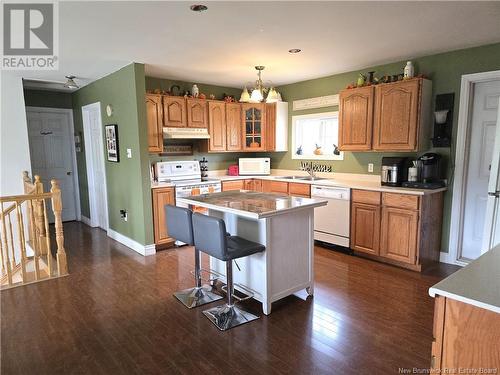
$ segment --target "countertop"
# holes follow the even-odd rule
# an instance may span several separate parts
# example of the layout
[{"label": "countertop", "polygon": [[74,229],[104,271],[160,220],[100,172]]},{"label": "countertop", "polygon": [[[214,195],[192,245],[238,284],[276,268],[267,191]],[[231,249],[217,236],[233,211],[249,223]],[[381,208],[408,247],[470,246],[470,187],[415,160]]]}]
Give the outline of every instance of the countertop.
[{"label": "countertop", "polygon": [[219,211],[233,213],[240,216],[255,219],[259,219],[266,218],[307,208],[313,208],[326,205],[327,200],[304,198],[272,193],[265,193],[249,191],[229,191],[218,193],[206,194],[184,198],[178,198],[177,202],[185,203]]},{"label": "countertop", "polygon": [[429,291],[430,296],[439,295],[499,313],[500,313],[500,244],[466,266],[430,288]]},{"label": "countertop", "polygon": [[[446,187],[435,189],[417,189],[398,187],[381,186],[380,177],[376,175],[359,175],[343,173],[336,173],[333,178],[329,173],[322,174],[318,172],[318,175],[323,178],[314,181],[297,179],[287,179],[281,177],[290,176],[307,176],[307,173],[301,171],[285,170],[273,170],[272,175],[228,176],[214,173],[210,175],[210,181],[213,182],[218,180],[222,181],[226,181],[248,179],[258,179],[298,183],[313,185],[339,187],[385,192],[406,194],[415,195],[427,195],[447,191]],[[174,187],[172,183],[163,183],[153,182],[151,188]]]}]

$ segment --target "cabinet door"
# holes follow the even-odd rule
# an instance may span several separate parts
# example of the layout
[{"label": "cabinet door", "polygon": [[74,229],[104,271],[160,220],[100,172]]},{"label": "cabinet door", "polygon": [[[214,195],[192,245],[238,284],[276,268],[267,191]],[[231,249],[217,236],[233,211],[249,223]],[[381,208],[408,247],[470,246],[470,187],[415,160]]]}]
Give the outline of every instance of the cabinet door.
[{"label": "cabinet door", "polygon": [[187,126],[195,128],[207,128],[208,124],[207,117],[207,101],[199,99],[186,99],[187,119]]},{"label": "cabinet door", "polygon": [[212,101],[208,103],[209,109],[209,132],[210,136],[209,145],[209,151],[226,151],[226,123],[225,102],[220,102]]},{"label": "cabinet door", "polygon": [[294,183],[290,182],[292,183],[288,183],[288,191],[289,195],[309,198],[310,196],[310,188],[311,188],[310,184],[300,183]]},{"label": "cabinet door", "polygon": [[226,103],[226,149],[229,151],[242,151],[242,133],[241,110],[241,104],[237,103]]},{"label": "cabinet door", "polygon": [[380,206],[353,202],[351,206],[351,247],[355,250],[375,255],[379,255],[380,217]]},{"label": "cabinet door", "polygon": [[146,97],[147,128],[148,132],[148,148],[149,152],[163,152],[163,128],[162,130],[163,122],[163,112],[161,96],[159,95],[147,94]]},{"label": "cabinet door", "polygon": [[418,227],[418,211],[383,206],[382,211],[381,233],[380,248],[380,255],[387,258],[410,264],[416,264],[416,258],[417,239]]},{"label": "cabinet door", "polygon": [[153,190],[153,210],[154,232],[154,239],[156,245],[161,245],[173,243],[174,239],[170,238],[168,235],[168,231],[166,223],[166,219],[164,206],[167,204],[175,204],[175,197],[173,188],[158,188]]},{"label": "cabinet door", "polygon": [[277,103],[270,103],[265,105],[266,109],[266,127],[265,142],[265,146],[267,151],[275,151],[276,147],[276,114],[277,108],[276,110]]},{"label": "cabinet door", "polygon": [[373,143],[373,150],[413,151],[417,149],[418,113],[419,90],[420,80],[412,80],[376,86],[375,113]]},{"label": "cabinet door", "polygon": [[346,90],[340,92],[339,114],[339,149],[349,151],[362,151],[371,150],[372,145],[373,112],[374,92],[373,86],[359,88]]},{"label": "cabinet door", "polygon": [[186,100],[182,97],[178,97],[164,96],[163,99],[164,126],[169,127],[186,127],[187,123],[186,114]]},{"label": "cabinet door", "polygon": [[265,151],[265,104],[261,103],[253,104],[246,103],[242,105],[243,140],[243,149],[247,151]]},{"label": "cabinet door", "polygon": [[262,183],[262,191],[265,192],[288,194],[288,184],[287,182],[277,181],[267,180],[263,180]]},{"label": "cabinet door", "polygon": [[245,180],[236,180],[232,181],[223,181],[222,184],[222,191],[242,190],[246,189],[245,188]]}]

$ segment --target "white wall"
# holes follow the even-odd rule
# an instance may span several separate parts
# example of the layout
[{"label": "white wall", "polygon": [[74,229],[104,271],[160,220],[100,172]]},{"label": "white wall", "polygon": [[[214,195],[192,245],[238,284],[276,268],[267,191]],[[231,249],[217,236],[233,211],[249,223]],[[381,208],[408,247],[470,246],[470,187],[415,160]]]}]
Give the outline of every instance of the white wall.
[{"label": "white wall", "polygon": [[27,170],[31,173],[31,167],[25,105],[23,90],[22,78],[12,73],[4,71],[0,73],[0,82],[1,88],[0,97],[0,111],[1,115],[0,124],[0,196],[23,194],[22,171]]}]

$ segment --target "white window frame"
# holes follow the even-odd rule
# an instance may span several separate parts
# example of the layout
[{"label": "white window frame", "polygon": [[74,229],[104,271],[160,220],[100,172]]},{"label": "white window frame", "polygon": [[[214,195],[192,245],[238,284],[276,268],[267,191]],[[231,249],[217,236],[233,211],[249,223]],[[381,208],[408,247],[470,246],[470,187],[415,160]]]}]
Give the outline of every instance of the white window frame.
[{"label": "white window frame", "polygon": [[296,152],[297,146],[295,137],[297,122],[298,120],[315,118],[322,117],[336,117],[338,121],[338,111],[332,111],[330,112],[321,112],[310,114],[302,115],[298,115],[292,116],[292,140],[291,145],[292,159],[299,160],[344,160],[344,153],[340,151],[340,155],[328,154],[330,155],[297,155]]}]

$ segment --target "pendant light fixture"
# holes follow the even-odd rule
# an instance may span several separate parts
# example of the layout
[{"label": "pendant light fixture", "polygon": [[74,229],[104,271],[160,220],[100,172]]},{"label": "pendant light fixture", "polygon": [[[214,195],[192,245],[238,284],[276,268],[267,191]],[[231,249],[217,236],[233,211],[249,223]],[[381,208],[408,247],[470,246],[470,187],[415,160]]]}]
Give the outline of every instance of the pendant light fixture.
[{"label": "pendant light fixture", "polygon": [[270,88],[266,88],[263,81],[261,77],[262,71],[266,68],[263,66],[255,66],[256,71],[257,69],[258,78],[255,82],[254,88],[252,89],[250,94],[246,85],[241,93],[240,102],[249,102],[256,103],[263,102],[265,98],[267,92],[267,98],[265,101],[269,103],[281,101],[281,95],[271,86]]}]

